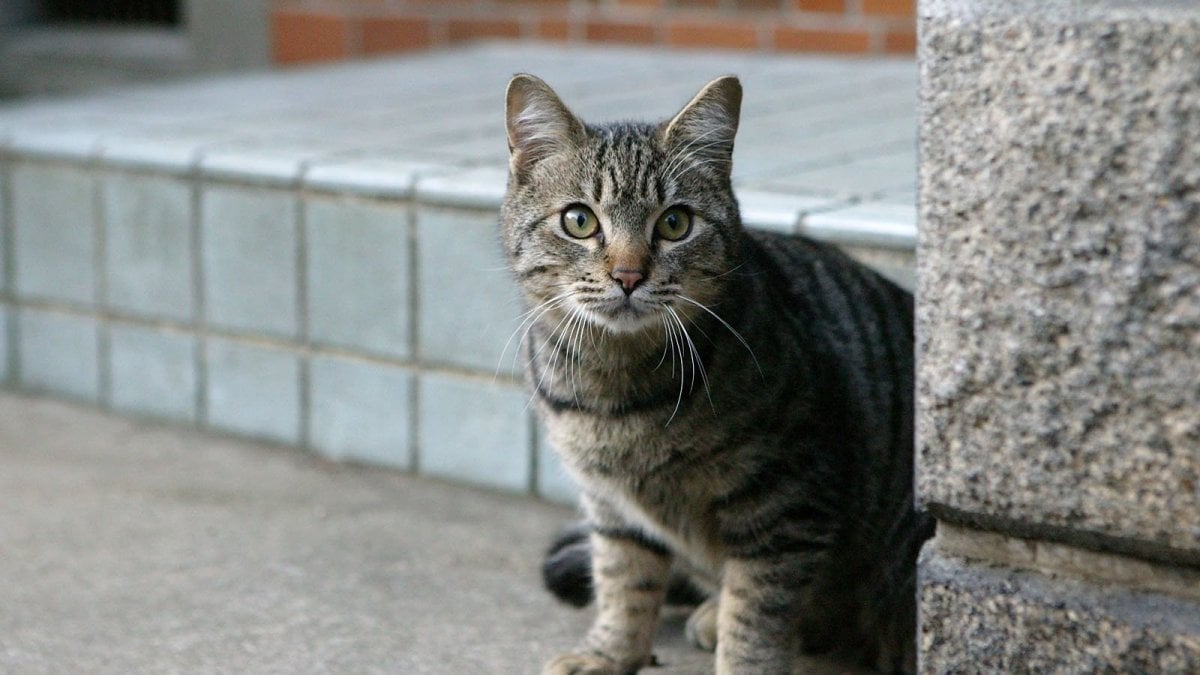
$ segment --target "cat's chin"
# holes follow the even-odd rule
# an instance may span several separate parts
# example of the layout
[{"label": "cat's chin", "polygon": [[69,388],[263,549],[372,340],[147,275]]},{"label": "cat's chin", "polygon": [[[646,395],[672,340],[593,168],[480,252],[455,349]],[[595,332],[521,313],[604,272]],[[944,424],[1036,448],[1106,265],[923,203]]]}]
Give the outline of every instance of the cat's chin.
[{"label": "cat's chin", "polygon": [[618,335],[633,335],[657,328],[661,328],[662,320],[657,312],[638,310],[628,306],[624,306],[615,310],[606,312],[587,311],[585,314],[592,323],[605,330]]}]

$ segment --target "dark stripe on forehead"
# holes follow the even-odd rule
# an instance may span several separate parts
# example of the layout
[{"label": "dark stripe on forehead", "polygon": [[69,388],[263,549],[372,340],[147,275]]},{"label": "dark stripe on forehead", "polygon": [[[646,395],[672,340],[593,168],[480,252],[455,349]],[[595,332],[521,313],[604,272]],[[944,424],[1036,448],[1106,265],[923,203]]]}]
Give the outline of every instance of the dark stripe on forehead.
[{"label": "dark stripe on forehead", "polygon": [[664,201],[664,196],[661,187],[661,179],[659,173],[659,154],[648,148],[646,162],[647,166],[647,170],[642,189],[648,200],[652,197],[656,199],[656,204],[662,205]]},{"label": "dark stripe on forehead", "polygon": [[592,199],[594,204],[600,204],[604,193],[604,186],[601,169],[603,167],[606,156],[608,152],[611,136],[606,134],[598,143],[594,158],[594,169],[592,177]]},{"label": "dark stripe on forehead", "polygon": [[601,172],[597,171],[592,174],[592,192],[591,196],[594,204],[600,204],[604,193],[602,176],[601,178]]},{"label": "dark stripe on forehead", "polygon": [[645,160],[643,156],[642,149],[634,144],[631,148],[632,155],[629,162],[633,165],[633,171],[632,180],[628,181],[630,189],[639,189],[642,184],[642,179],[646,171]]},{"label": "dark stripe on forehead", "polygon": [[620,194],[620,183],[617,175],[616,168],[611,162],[608,166],[604,167],[610,186],[614,194],[619,198]]}]

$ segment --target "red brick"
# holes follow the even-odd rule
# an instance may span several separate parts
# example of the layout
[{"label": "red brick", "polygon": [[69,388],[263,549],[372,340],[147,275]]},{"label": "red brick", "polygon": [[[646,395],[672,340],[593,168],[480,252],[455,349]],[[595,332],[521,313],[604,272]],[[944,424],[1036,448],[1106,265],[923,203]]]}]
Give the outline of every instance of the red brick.
[{"label": "red brick", "polygon": [[545,40],[560,41],[565,41],[569,39],[571,31],[571,24],[568,20],[560,18],[544,18],[539,19],[537,26],[537,33],[538,37]]},{"label": "red brick", "polygon": [[429,19],[421,17],[376,17],[363,19],[361,29],[361,41],[362,51],[366,54],[392,53],[428,47],[432,42]]},{"label": "red brick", "polygon": [[609,42],[631,44],[653,44],[656,40],[656,28],[654,24],[638,22],[622,22],[599,20],[591,20],[585,23],[585,36],[588,41]]},{"label": "red brick", "polygon": [[506,39],[519,38],[521,30],[520,25],[515,19],[489,18],[460,18],[447,21],[447,37],[451,42],[458,41],[501,38]]},{"label": "red brick", "polygon": [[803,11],[833,13],[845,13],[846,9],[846,5],[845,0],[793,0],[792,5],[795,10]]},{"label": "red brick", "polygon": [[777,50],[786,51],[841,53],[866,53],[870,47],[870,35],[864,30],[817,30],[784,26],[776,27],[774,38],[774,45]]},{"label": "red brick", "polygon": [[862,0],[862,13],[870,15],[883,15],[894,16],[915,17],[915,10],[916,0]]},{"label": "red brick", "polygon": [[887,54],[915,54],[917,46],[917,35],[915,30],[890,30],[885,34],[884,43],[884,49]]},{"label": "red brick", "polygon": [[674,46],[731,49],[755,49],[759,46],[758,27],[750,21],[728,20],[697,20],[674,20],[668,23],[667,34],[668,43]]},{"label": "red brick", "polygon": [[350,31],[350,22],[346,17],[328,14],[276,11],[271,14],[271,34],[273,58],[278,63],[284,64],[336,60],[349,56],[348,38]]}]

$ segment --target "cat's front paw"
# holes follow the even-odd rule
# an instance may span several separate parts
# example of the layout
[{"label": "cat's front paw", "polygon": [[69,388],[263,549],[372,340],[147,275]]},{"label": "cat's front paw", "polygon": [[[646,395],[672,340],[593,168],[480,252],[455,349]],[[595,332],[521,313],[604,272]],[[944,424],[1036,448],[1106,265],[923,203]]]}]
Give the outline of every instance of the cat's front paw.
[{"label": "cat's front paw", "polygon": [[709,652],[715,651],[717,642],[717,626],[718,604],[716,596],[712,596],[694,610],[689,617],[685,626],[685,636],[692,645]]},{"label": "cat's front paw", "polygon": [[561,655],[551,661],[543,668],[542,675],[634,675],[642,665],[653,665],[654,657],[650,657],[646,663],[633,666],[623,665],[606,656],[592,652],[581,652]]}]

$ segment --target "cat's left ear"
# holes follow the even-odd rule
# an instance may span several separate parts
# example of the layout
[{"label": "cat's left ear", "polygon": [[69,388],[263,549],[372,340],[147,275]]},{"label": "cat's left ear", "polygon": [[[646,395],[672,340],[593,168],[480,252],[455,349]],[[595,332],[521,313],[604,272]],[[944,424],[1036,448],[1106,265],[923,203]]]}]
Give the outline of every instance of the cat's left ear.
[{"label": "cat's left ear", "polygon": [[541,79],[529,74],[518,74],[510,80],[506,94],[506,126],[510,159],[510,169],[515,176],[521,176],[538,162],[558,152],[583,142],[586,134],[584,125],[562,102],[554,91]]},{"label": "cat's left ear", "polygon": [[742,88],[737,76],[728,75],[716,79],[707,84],[683,109],[661,127],[660,131],[667,147],[711,160],[722,162],[731,170],[734,139],[739,124],[742,95]]}]

